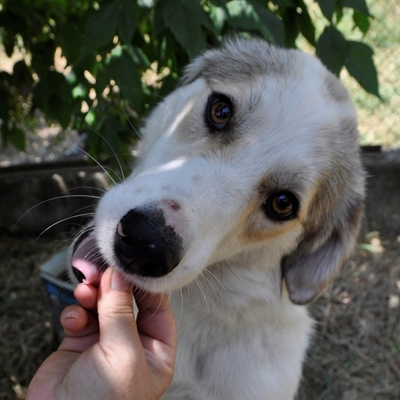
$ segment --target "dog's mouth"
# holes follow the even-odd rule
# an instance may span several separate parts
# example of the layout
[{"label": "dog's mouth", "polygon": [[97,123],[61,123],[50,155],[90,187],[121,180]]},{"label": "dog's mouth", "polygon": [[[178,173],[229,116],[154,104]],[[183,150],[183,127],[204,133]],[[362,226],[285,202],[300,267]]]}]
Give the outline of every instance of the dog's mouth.
[{"label": "dog's mouth", "polygon": [[99,285],[102,274],[107,267],[107,265],[103,258],[94,238],[93,233],[89,233],[82,237],[75,246],[71,261],[72,270],[77,280],[81,283],[91,284],[97,286]]},{"label": "dog's mouth", "polygon": [[[156,207],[148,206],[144,208],[136,208],[129,211],[126,215],[122,217],[117,226],[110,247],[112,251],[113,265],[120,269],[127,277],[154,278],[164,277],[177,267],[181,260],[183,251],[181,238],[170,225],[167,225],[162,211]],[[88,284],[99,285],[102,274],[108,265],[103,258],[93,232],[89,232],[85,237],[81,237],[75,246],[71,261],[72,270],[78,281]]]}]

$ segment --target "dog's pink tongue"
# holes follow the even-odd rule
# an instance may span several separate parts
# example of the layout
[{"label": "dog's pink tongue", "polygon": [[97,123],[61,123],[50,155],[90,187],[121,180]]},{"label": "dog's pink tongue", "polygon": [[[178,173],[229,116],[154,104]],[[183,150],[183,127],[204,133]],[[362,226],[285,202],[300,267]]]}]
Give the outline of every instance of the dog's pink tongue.
[{"label": "dog's pink tongue", "polygon": [[88,237],[83,240],[75,251],[72,257],[71,264],[74,274],[80,283],[81,282],[97,286],[99,285],[101,277],[106,267],[106,265],[101,256],[95,240],[90,234]]}]

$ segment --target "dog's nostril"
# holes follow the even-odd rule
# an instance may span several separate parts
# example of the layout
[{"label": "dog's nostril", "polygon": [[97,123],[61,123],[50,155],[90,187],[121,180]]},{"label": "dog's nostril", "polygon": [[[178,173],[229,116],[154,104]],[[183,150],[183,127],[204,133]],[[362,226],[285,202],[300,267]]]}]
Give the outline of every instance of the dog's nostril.
[{"label": "dog's nostril", "polygon": [[123,231],[122,226],[121,222],[120,224],[119,222],[117,230],[119,235],[122,237],[128,237]]},{"label": "dog's nostril", "polygon": [[132,237],[128,235],[126,235],[123,231],[121,223],[118,226],[117,230],[119,237],[120,235],[120,240],[121,240],[127,245],[132,246],[134,245],[134,241]]}]

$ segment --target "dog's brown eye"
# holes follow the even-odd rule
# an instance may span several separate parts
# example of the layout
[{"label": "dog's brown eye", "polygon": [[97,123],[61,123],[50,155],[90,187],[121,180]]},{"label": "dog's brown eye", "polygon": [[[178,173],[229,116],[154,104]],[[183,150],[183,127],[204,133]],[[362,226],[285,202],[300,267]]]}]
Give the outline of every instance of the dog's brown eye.
[{"label": "dog's brown eye", "polygon": [[230,105],[225,102],[221,101],[217,101],[211,106],[210,115],[211,118],[215,124],[226,124],[230,118],[231,112]]},{"label": "dog's brown eye", "polygon": [[280,192],[273,195],[268,198],[265,204],[266,213],[270,217],[274,219],[281,220],[287,220],[292,218],[296,215],[298,208],[298,202],[296,197],[292,193],[288,192]]},{"label": "dog's brown eye", "polygon": [[206,120],[209,126],[214,130],[220,130],[224,128],[229,121],[232,115],[232,104],[229,99],[225,96],[217,94],[214,94],[210,96],[207,106],[206,113]]}]

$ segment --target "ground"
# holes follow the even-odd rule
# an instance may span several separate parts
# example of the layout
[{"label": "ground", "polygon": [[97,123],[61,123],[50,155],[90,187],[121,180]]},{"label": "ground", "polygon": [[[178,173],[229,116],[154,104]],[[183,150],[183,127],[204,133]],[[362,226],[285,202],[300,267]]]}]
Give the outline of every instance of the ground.
[{"label": "ground", "polygon": [[[364,238],[339,276],[328,291],[309,308],[317,322],[315,335],[309,350],[304,370],[304,376],[297,400],[396,400],[400,398],[400,248],[397,238],[383,241],[375,233]],[[0,238],[0,355],[0,400],[23,399],[26,388],[35,371],[47,355],[54,350],[57,344],[53,334],[51,313],[39,274],[39,266],[59,248],[65,246],[66,242],[63,238],[35,241],[30,238],[15,238],[5,236]]]}]

